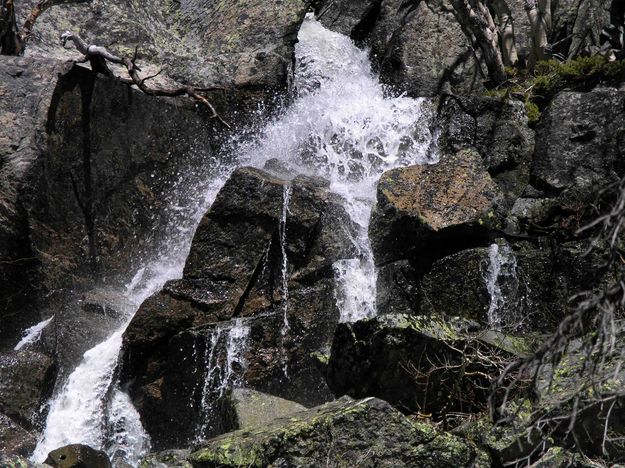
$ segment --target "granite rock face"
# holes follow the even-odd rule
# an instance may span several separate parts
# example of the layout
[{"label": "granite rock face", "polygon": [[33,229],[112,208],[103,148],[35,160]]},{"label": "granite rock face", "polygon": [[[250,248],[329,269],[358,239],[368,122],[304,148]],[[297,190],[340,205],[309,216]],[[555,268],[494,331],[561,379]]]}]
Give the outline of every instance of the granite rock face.
[{"label": "granite rock face", "polygon": [[501,222],[502,194],[484,167],[481,156],[472,150],[464,150],[454,154],[445,154],[437,164],[413,166],[391,170],[383,174],[378,184],[377,204],[373,212],[369,233],[377,264],[383,264],[403,259],[424,252],[431,254],[438,249],[444,250],[453,243],[456,248],[488,237],[488,231],[497,227]]}]

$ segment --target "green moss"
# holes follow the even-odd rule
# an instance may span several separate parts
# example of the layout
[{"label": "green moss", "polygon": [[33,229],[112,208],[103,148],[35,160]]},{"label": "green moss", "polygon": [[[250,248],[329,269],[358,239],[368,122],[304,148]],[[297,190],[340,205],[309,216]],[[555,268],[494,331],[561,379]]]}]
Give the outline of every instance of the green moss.
[{"label": "green moss", "polygon": [[625,78],[625,61],[608,62],[603,56],[595,55],[587,57],[580,57],[564,62],[552,60],[538,62],[532,71],[515,69],[506,69],[508,81],[503,85],[487,91],[485,95],[505,99],[511,96],[523,100],[525,106],[529,124],[533,126],[539,121],[542,109],[546,106],[556,93],[564,89],[589,89],[602,82],[608,82]]}]

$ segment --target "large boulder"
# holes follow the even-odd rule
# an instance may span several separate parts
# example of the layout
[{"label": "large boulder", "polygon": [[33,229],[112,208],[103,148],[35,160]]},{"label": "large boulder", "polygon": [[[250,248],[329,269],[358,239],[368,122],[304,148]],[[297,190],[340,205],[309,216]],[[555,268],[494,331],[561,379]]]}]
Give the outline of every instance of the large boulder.
[{"label": "large boulder", "polygon": [[363,39],[370,33],[379,13],[381,0],[342,0],[338,1],[332,0],[323,0],[315,4],[315,12],[320,22],[327,28],[348,36],[355,40],[359,40]]},{"label": "large boulder", "polygon": [[625,168],[623,164],[625,143],[625,126],[622,121],[625,110],[625,93],[611,90],[603,90],[588,93],[562,92],[556,95],[542,115],[536,134],[536,150],[531,172],[533,184],[549,193],[556,194],[566,191],[584,201],[583,195],[596,189],[616,181],[625,173]]},{"label": "large boulder", "polygon": [[307,409],[300,404],[271,395],[249,389],[237,388],[232,390],[231,400],[236,414],[237,427],[240,429],[248,429],[266,425],[276,418],[282,418]]},{"label": "large boulder", "polygon": [[49,357],[40,353],[28,351],[9,352],[0,356],[0,412],[18,421],[27,428],[36,427],[39,420],[41,407],[51,394],[56,374],[54,361]]},{"label": "large boulder", "polygon": [[[356,249],[351,241],[355,228],[342,206],[342,200],[329,192],[327,183],[319,179],[299,176],[290,182],[254,168],[241,168],[234,172],[203,219],[195,235],[182,279],[168,282],[161,292],[145,300],[124,334],[125,357],[123,379],[131,382],[131,392],[157,447],[178,446],[196,430],[188,421],[197,421],[201,416],[203,393],[197,391],[197,379],[204,374],[211,358],[233,363],[228,344],[239,338],[245,368],[241,379],[251,387],[306,404],[315,404],[327,400],[331,395],[311,353],[329,348],[339,314],[336,304],[333,265],[337,260],[354,257]],[[170,430],[173,424],[183,425],[178,431],[167,431],[176,438],[168,440],[158,428],[165,424]],[[213,395],[211,387],[209,400],[219,398],[222,394]],[[214,386],[232,384],[227,379]],[[215,427],[229,424],[215,421]]]},{"label": "large boulder", "polygon": [[477,96],[446,96],[441,98],[438,109],[438,117],[440,125],[439,147],[442,152],[455,152],[465,149],[474,149],[482,156],[486,169],[505,195],[507,204],[511,206],[524,191],[529,180],[529,171],[534,151],[534,131],[529,128],[525,108],[520,101]]},{"label": "large boulder", "polygon": [[372,398],[354,401],[346,398],[282,419],[278,419],[268,425],[230,433],[206,442],[196,451],[189,455],[188,459],[194,467],[228,467],[247,466],[251,467],[280,466],[351,466],[426,467],[453,466],[488,466],[490,462],[488,455],[465,441],[445,433],[439,432],[428,423],[411,421],[383,401]]},{"label": "large boulder", "polygon": [[378,184],[376,205],[373,211],[369,233],[377,265],[421,255],[435,258],[451,248],[458,250],[476,243],[484,243],[489,237],[490,231],[499,227],[501,222],[502,193],[486,171],[481,156],[473,150],[464,150],[454,154],[444,154],[438,164],[413,166],[391,170],[383,174]]},{"label": "large boulder", "polygon": [[475,322],[456,317],[439,318],[435,317],[399,315],[384,315],[373,319],[341,324],[337,329],[332,347],[327,374],[328,383],[336,396],[347,394],[356,398],[371,396],[382,398],[399,408],[408,411],[418,411],[439,420],[454,412],[479,413],[486,408],[490,380],[502,371],[496,367],[495,362],[504,362],[529,351],[529,345],[524,340],[491,331],[483,332]]},{"label": "large boulder", "polygon": [[49,453],[44,463],[56,468],[112,468],[111,462],[103,451],[97,450],[85,445],[77,444],[72,444],[54,450]]},{"label": "large boulder", "polygon": [[482,90],[485,76],[480,63],[479,54],[467,38],[455,17],[451,7],[446,1],[436,0],[409,3],[399,0],[383,0],[377,20],[370,36],[373,57],[379,64],[382,80],[414,96],[430,96],[451,91],[460,95]]}]

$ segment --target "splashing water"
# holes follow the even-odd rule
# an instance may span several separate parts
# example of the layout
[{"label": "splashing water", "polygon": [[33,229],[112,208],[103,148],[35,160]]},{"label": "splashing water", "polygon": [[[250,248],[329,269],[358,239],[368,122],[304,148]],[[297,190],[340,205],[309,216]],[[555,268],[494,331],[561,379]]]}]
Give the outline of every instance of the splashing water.
[{"label": "splashing water", "polygon": [[18,351],[25,347],[37,342],[41,337],[43,330],[51,323],[54,318],[54,315],[49,318],[25,330],[23,334],[23,338],[20,340],[14,348],[15,351]]},{"label": "splashing water", "polygon": [[210,343],[207,343],[204,360],[205,366],[205,373],[200,406],[200,422],[196,430],[196,442],[201,442],[209,427],[214,406],[214,402],[225,395],[228,389],[241,386],[242,382],[242,377],[247,367],[247,363],[244,356],[250,331],[250,327],[244,323],[244,319],[238,318],[232,323],[227,326],[218,326],[210,335]]},{"label": "splashing water", "polygon": [[[116,464],[135,466],[149,448],[148,439],[128,396],[118,388],[115,373],[124,331],[143,300],[161,289],[166,280],[180,278],[196,226],[229,176],[239,165],[250,165],[261,168],[271,159],[279,159],[296,173],[322,176],[330,181],[330,189],[344,198],[346,210],[360,229],[354,242],[360,251],[355,258],[341,260],[334,265],[337,287],[336,297],[343,321],[352,321],[375,315],[376,282],[377,275],[367,234],[370,212],[375,200],[375,186],[382,172],[400,166],[436,162],[436,133],[433,129],[434,115],[424,99],[388,96],[371,69],[367,51],[358,49],[348,37],[326,30],[309,15],[302,26],[296,48],[297,64],[294,83],[298,94],[292,105],[265,127],[255,142],[241,142],[236,135],[232,141],[237,161],[230,155],[228,162],[211,169],[210,176],[187,174],[166,211],[170,221],[163,234],[167,239],[166,255],[151,253],[129,283],[119,290],[120,304],[125,320],[106,340],[85,353],[83,360],[52,398],[44,431],[32,457],[33,461],[43,461],[50,450],[71,443],[82,443],[106,450]],[[240,383],[237,369],[245,366],[243,354],[249,328],[238,321],[227,333],[222,329],[207,348],[206,369],[202,402],[208,404],[212,396]],[[221,355],[219,341],[226,339],[225,356]]]},{"label": "splashing water", "polygon": [[436,162],[436,135],[432,129],[434,116],[424,99],[414,99],[402,96],[388,97],[371,68],[367,51],[358,49],[347,36],[328,31],[309,14],[301,28],[296,48],[297,64],[294,83],[299,97],[283,114],[266,126],[258,143],[243,145],[243,161],[260,168],[269,159],[278,159],[288,164],[295,172],[324,177],[330,181],[330,189],[344,198],[346,210],[360,229],[355,242],[359,251],[358,258],[341,260],[334,266],[338,289],[337,299],[342,321],[352,321],[375,315],[375,306],[377,274],[367,233],[371,209],[375,201],[376,182],[384,171],[400,166]]}]

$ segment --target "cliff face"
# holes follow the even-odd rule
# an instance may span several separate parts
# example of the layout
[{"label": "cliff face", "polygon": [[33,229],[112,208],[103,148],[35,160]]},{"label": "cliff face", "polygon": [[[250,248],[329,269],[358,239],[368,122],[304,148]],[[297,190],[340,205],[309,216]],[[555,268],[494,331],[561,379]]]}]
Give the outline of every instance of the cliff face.
[{"label": "cliff face", "polygon": [[[24,57],[0,57],[0,374],[0,461],[30,454],[47,423],[45,401],[63,394],[84,353],[116,332],[123,349],[115,353],[100,399],[102,444],[116,466],[128,466],[128,446],[111,407],[115,392],[129,393],[154,449],[142,466],[405,466],[497,466],[522,460],[565,467],[587,455],[619,463],[625,459],[619,440],[622,399],[615,396],[612,409],[600,408],[595,422],[587,410],[567,430],[557,425],[537,434],[530,418],[542,410],[566,412],[583,359],[584,335],[567,350],[565,360],[540,369],[538,377],[512,395],[512,408],[498,407],[494,417],[515,423],[494,426],[488,410],[491,381],[511,362],[531,355],[571,312],[571,297],[582,291],[601,291],[621,280],[605,262],[613,252],[608,242],[596,242],[597,230],[579,231],[614,200],[599,191],[625,178],[625,84],[617,72],[593,86],[557,87],[540,102],[541,114],[528,119],[528,100],[513,91],[500,98],[486,91],[484,62],[446,2],[356,1],[112,2],[94,1],[50,8],[39,20]],[[305,41],[297,45],[300,61],[295,64],[296,40],[307,9],[314,9],[325,26],[365,46],[385,88],[367,102],[353,102],[354,114],[334,118],[332,102],[302,101],[333,80]],[[202,87],[231,130],[183,98],[157,98],[66,60],[76,54],[57,46],[58,33],[70,26],[85,39],[129,56],[137,45],[144,75],[163,69],[153,84],[185,83]],[[623,27],[623,10],[613,2],[588,1],[553,4],[551,37],[554,55],[565,57],[606,50],[610,27]],[[519,53],[524,60],[532,43],[522,1],[511,1]],[[429,116],[391,145],[383,138],[413,117],[416,101]],[[615,353],[605,359],[612,373],[595,392],[606,396],[622,378]],[[330,69],[347,67],[351,86],[372,76],[353,72],[362,64],[352,56],[349,61],[328,60]],[[316,47],[332,58],[339,37],[315,29]],[[67,453],[89,456],[106,466],[105,455],[72,445]],[[293,122],[288,110],[303,102],[312,107]],[[616,435],[603,451],[598,450],[605,427]],[[417,146],[426,148],[422,165],[409,158]],[[354,323],[342,311],[347,305],[362,312]],[[377,106],[379,114],[358,122],[367,106]],[[312,133],[326,113],[331,123],[324,132]],[[253,156],[262,141],[274,158]],[[390,125],[380,104],[392,98]],[[363,190],[367,176],[378,182],[370,195]],[[35,2],[17,4],[21,19]],[[297,90],[293,76],[309,80]],[[145,262],[172,257],[176,262]],[[347,124],[354,134],[341,134]]]}]

